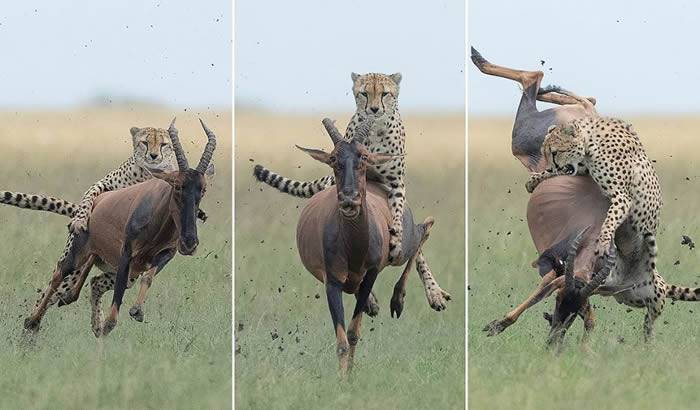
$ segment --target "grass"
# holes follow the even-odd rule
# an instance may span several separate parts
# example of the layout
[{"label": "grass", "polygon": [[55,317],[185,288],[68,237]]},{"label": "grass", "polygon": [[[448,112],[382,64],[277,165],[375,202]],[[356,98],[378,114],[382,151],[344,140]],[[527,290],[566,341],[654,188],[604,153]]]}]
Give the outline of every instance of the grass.
[{"label": "grass", "polygon": [[[595,297],[597,321],[590,345],[594,353],[586,353],[578,348],[582,325],[580,319],[573,324],[564,353],[557,357],[543,348],[548,328],[541,312],[553,310],[553,298],[540,303],[526,312],[518,322],[496,337],[488,339],[480,329],[491,320],[499,319],[527,296],[540,280],[537,271],[529,266],[536,255],[524,217],[528,197],[524,188],[528,173],[510,153],[511,120],[477,118],[469,122],[469,278],[468,360],[469,404],[471,408],[511,408],[532,409],[555,408],[642,408],[694,408],[688,393],[700,382],[700,373],[696,370],[700,364],[700,330],[697,325],[700,306],[681,302],[669,304],[656,324],[656,340],[647,346],[642,340],[643,309],[631,310],[609,298]],[[660,272],[669,282],[698,287],[699,251],[680,245],[681,235],[700,238],[696,204],[700,201],[700,176],[695,131],[700,124],[700,119],[691,117],[652,118],[631,118],[659,172],[665,201],[658,238]]]},{"label": "grass", "polygon": [[[91,333],[90,322],[89,287],[84,288],[80,300],[68,306],[50,309],[45,316],[40,333],[34,344],[26,344],[22,336],[22,324],[37,298],[36,289],[45,287],[65,243],[67,218],[53,214],[23,210],[6,206],[0,207],[1,242],[0,266],[0,338],[4,345],[0,352],[3,374],[0,378],[0,408],[231,408],[231,195],[230,152],[231,144],[230,113],[201,113],[220,140],[214,159],[218,174],[201,205],[211,218],[199,228],[200,246],[195,257],[177,256],[155,279],[145,306],[145,323],[131,321],[127,312],[136,297],[137,289],[128,290],[118,326],[107,338],[98,341]],[[150,125],[167,127],[173,112],[84,110],[52,113],[0,113],[0,188],[29,192],[45,192],[76,201],[89,186],[132,154],[129,127]],[[201,154],[205,139],[194,115],[187,113],[177,120],[185,148],[192,158]],[[103,299],[103,307],[111,301],[111,291]]]},{"label": "grass", "polygon": [[[235,399],[237,408],[301,408],[308,409],[356,406],[373,409],[390,408],[464,408],[464,136],[464,120],[462,116],[446,117],[405,116],[408,139],[408,198],[418,222],[432,214],[437,222],[424,249],[437,280],[453,297],[446,312],[434,312],[428,305],[417,274],[412,272],[409,280],[404,313],[398,321],[389,316],[389,299],[400,268],[388,268],[380,274],[375,287],[381,310],[377,318],[364,318],[354,373],[346,383],[338,379],[334,334],[322,284],[304,269],[297,255],[295,237],[296,221],[305,200],[290,197],[256,183],[252,176],[253,164],[261,163],[283,174],[300,178],[314,178],[327,174],[330,170],[293,148],[293,144],[329,149],[330,140],[324,133],[319,118],[283,116],[237,112],[235,158],[236,169],[235,336]],[[344,295],[347,322],[355,300],[352,296]],[[339,127],[344,127],[347,115],[336,115]]]}]

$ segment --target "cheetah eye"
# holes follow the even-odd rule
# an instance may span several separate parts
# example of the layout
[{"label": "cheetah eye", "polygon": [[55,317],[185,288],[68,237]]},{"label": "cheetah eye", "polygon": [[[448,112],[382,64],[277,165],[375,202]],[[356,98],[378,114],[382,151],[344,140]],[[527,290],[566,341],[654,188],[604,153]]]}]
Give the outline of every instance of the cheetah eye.
[{"label": "cheetah eye", "polygon": [[140,141],[140,143],[143,147],[147,147],[148,145],[146,141]]},{"label": "cheetah eye", "polygon": [[558,151],[553,151],[555,150],[551,151],[551,154],[553,157],[557,155]]},{"label": "cheetah eye", "polygon": [[161,148],[165,147],[169,144],[165,143],[162,143],[160,144]]},{"label": "cheetah eye", "polygon": [[382,97],[385,97],[389,95],[389,92],[382,92]]},{"label": "cheetah eye", "polygon": [[361,95],[366,98],[368,94],[366,93],[368,92],[363,91],[358,94]]}]

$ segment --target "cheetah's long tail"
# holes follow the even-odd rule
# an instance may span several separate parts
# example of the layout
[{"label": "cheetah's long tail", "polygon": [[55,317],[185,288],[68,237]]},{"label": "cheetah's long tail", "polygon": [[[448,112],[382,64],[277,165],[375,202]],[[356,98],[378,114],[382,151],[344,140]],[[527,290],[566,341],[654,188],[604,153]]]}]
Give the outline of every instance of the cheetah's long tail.
[{"label": "cheetah's long tail", "polygon": [[666,284],[666,297],[673,300],[682,301],[700,301],[700,288],[693,288],[685,287],[674,285]]},{"label": "cheetah's long tail", "polygon": [[54,213],[72,218],[75,214],[78,208],[76,204],[70,202],[62,199],[40,194],[29,194],[7,191],[0,191],[0,203],[25,209],[45,211]]},{"label": "cheetah's long tail", "polygon": [[269,185],[277,189],[282,192],[298,197],[308,198],[330,186],[335,183],[334,177],[331,175],[323,177],[313,181],[297,181],[287,178],[275,173],[261,165],[255,165],[253,173],[256,179]]}]

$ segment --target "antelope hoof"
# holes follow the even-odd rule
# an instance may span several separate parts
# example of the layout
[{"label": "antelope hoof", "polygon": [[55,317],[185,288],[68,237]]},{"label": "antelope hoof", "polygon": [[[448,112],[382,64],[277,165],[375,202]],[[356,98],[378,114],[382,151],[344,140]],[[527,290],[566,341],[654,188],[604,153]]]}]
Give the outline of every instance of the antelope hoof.
[{"label": "antelope hoof", "polygon": [[487,337],[495,336],[499,334],[504,331],[507,327],[511,325],[512,323],[506,319],[499,320],[495,320],[486,325],[481,331],[487,332]]},{"label": "antelope hoof", "polygon": [[139,322],[143,322],[144,318],[144,314],[141,306],[133,306],[129,311],[129,315],[135,320]]},{"label": "antelope hoof", "polygon": [[380,309],[376,299],[372,292],[370,294],[367,303],[364,309],[364,312],[371,317],[376,317],[378,314]]},{"label": "antelope hoof", "polygon": [[395,290],[390,302],[391,316],[393,318],[395,313],[398,320],[399,319],[404,307],[404,303],[405,293],[399,290]]},{"label": "antelope hoof", "polygon": [[102,326],[102,329],[101,336],[107,336],[115,327],[117,323],[117,320],[112,318],[108,318]]},{"label": "antelope hoof", "polygon": [[29,317],[25,319],[24,324],[24,328],[29,331],[34,332],[38,332],[38,331],[40,327],[40,322]]},{"label": "antelope hoof", "polygon": [[436,287],[428,291],[427,296],[428,302],[431,308],[437,311],[441,311],[447,309],[447,301],[451,300],[451,295],[439,287]]}]

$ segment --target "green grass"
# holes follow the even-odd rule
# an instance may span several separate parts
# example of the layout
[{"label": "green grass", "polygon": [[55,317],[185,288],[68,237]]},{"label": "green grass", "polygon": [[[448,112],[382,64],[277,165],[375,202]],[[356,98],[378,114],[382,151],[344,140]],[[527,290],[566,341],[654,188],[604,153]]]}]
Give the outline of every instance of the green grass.
[{"label": "green grass", "polygon": [[[700,328],[697,324],[700,305],[680,302],[668,303],[656,326],[656,341],[647,345],[641,340],[644,311],[617,304],[612,298],[595,297],[593,303],[596,308],[596,327],[590,343],[593,353],[587,353],[578,348],[583,324],[577,319],[567,337],[565,349],[558,357],[544,348],[548,325],[542,317],[543,312],[553,310],[553,298],[544,301],[524,313],[516,323],[496,337],[487,338],[481,329],[492,320],[499,319],[527,296],[540,280],[537,272],[529,264],[537,255],[524,219],[527,200],[524,184],[528,173],[510,154],[510,121],[495,122],[470,120],[469,205],[469,288],[468,355],[469,406],[474,409],[489,408],[551,409],[562,408],[611,409],[696,408],[691,392],[700,381]],[[651,157],[658,160],[656,168],[660,176],[665,200],[659,233],[659,270],[668,282],[698,287],[700,256],[697,249],[692,250],[680,245],[681,234],[700,239],[696,205],[700,200],[698,163],[691,130],[697,128],[697,120],[651,119],[633,121]]]},{"label": "green grass", "polygon": [[[145,306],[145,323],[139,323],[129,319],[128,310],[136,297],[137,287],[127,290],[119,324],[108,337],[98,341],[93,335],[90,326],[89,285],[84,288],[79,300],[69,306],[49,308],[34,344],[28,344],[22,336],[22,325],[37,297],[36,289],[45,287],[65,243],[68,219],[57,215],[0,206],[1,237],[0,265],[0,328],[2,375],[0,379],[0,408],[183,408],[231,408],[231,216],[229,151],[224,151],[231,145],[223,143],[222,152],[217,152],[217,178],[201,205],[211,218],[199,228],[200,246],[195,257],[177,256],[155,279]],[[33,150],[0,150],[0,188],[60,194],[67,199],[77,200],[85,189],[128,156],[131,148],[129,144],[116,141],[109,154],[87,155],[73,164],[66,162],[67,154],[60,149],[51,152],[38,143]],[[127,118],[115,134],[128,134],[128,126],[146,123],[167,124],[167,118],[148,121]],[[225,129],[223,120],[208,124],[223,138],[230,138],[230,129]],[[91,114],[92,121],[105,123],[116,114],[107,112]],[[105,309],[112,299],[109,291],[102,300]],[[36,114],[38,126],[43,126],[47,117]],[[180,125],[189,133],[197,132],[197,128]],[[76,138],[65,143],[69,147],[79,145]],[[14,126],[4,131],[12,136]],[[76,124],[71,127],[51,127],[75,130]],[[104,131],[106,139],[111,131]]]},{"label": "green grass", "polygon": [[[352,407],[376,409],[393,408],[464,408],[464,200],[463,159],[460,151],[463,128],[448,136],[457,144],[454,155],[438,149],[430,155],[446,155],[448,164],[441,168],[436,163],[413,161],[407,191],[417,222],[429,215],[435,216],[437,222],[424,249],[438,283],[454,297],[445,312],[435,312],[428,306],[422,286],[414,269],[409,277],[405,309],[400,319],[390,318],[389,302],[394,284],[401,272],[400,268],[386,268],[378,278],[374,287],[380,303],[380,314],[375,318],[363,317],[362,338],[358,345],[354,371],[347,381],[339,381],[334,334],[323,285],[305,270],[298,257],[295,239],[296,221],[305,201],[287,196],[255,182],[252,176],[252,157],[278,171],[302,178],[318,177],[330,171],[299,152],[291,151],[283,158],[271,154],[274,150],[289,149],[290,142],[272,138],[274,147],[265,148],[246,139],[251,133],[238,132],[236,159],[235,347],[235,407],[242,409],[290,408],[309,409]],[[346,319],[348,324],[354,303],[354,296],[344,295]],[[294,135],[313,135],[311,131],[294,130]],[[327,148],[327,139],[319,135],[323,148]],[[235,123],[245,129],[245,117]],[[318,121],[313,119],[308,122],[316,128]]]}]

